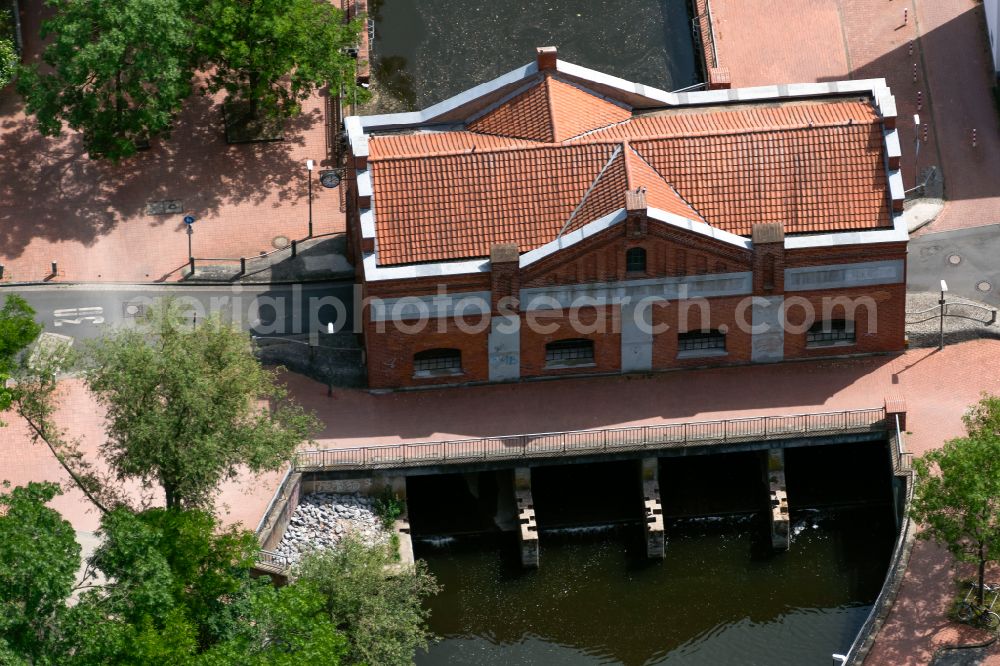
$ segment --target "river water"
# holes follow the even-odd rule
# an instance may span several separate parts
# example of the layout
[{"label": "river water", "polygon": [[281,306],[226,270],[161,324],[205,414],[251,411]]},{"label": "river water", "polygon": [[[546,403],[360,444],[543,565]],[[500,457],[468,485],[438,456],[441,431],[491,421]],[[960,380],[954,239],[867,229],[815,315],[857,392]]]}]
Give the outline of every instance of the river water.
[{"label": "river water", "polygon": [[[504,489],[506,478],[480,475],[464,496],[458,475],[429,478],[410,486],[416,556],[425,560],[444,590],[429,602],[431,629],[443,639],[415,660],[422,666],[452,664],[498,665],[515,664],[643,664],[800,666],[831,663],[831,653],[846,651],[867,615],[885,576],[896,530],[881,446],[816,448],[824,450],[787,456],[793,502],[793,542],[789,553],[770,553],[766,512],[747,509],[759,495],[757,466],[748,463],[754,454],[681,458],[661,463],[661,486],[686,483],[687,513],[706,506],[726,514],[713,517],[668,516],[666,560],[646,561],[641,523],[628,519],[627,505],[634,507],[635,468],[625,463],[534,469],[535,504],[540,521],[541,567],[536,571],[521,570],[515,534],[496,531],[455,536],[430,536],[447,523],[440,516],[449,514],[461,530],[477,532],[476,505],[482,517],[496,510],[495,489]],[[618,515],[604,503],[603,524],[593,525],[595,497],[624,496]],[[729,493],[710,492],[711,485],[696,482],[710,467]],[[430,502],[433,491],[451,504]],[[812,508],[794,509],[794,497]],[[844,476],[853,466],[868,473]],[[592,492],[599,477],[606,492]],[[584,527],[554,526],[575,522]],[[680,491],[663,495],[680,499]],[[565,508],[576,506],[575,516]]]},{"label": "river water", "polygon": [[561,59],[630,80],[672,91],[701,82],[686,0],[371,0],[369,9],[375,25],[372,77],[375,101],[365,112],[403,111],[426,107],[532,61],[536,46],[556,45]]}]

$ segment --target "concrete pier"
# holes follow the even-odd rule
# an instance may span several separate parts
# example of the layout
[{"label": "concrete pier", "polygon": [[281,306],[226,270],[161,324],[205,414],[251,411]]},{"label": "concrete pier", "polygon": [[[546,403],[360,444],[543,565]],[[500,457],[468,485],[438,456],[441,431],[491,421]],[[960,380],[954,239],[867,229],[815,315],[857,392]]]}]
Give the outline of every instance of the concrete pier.
[{"label": "concrete pier", "polygon": [[655,457],[641,459],[641,475],[644,512],[644,525],[646,541],[647,557],[661,559],[665,557],[665,537],[661,498],[658,480],[659,460]]},{"label": "concrete pier", "polygon": [[767,481],[769,488],[770,526],[772,549],[780,551],[787,551],[790,546],[790,517],[785,477],[784,454],[784,449],[769,449],[767,459]]},{"label": "concrete pier", "polygon": [[517,505],[518,525],[518,530],[522,565],[526,568],[537,568],[539,564],[539,549],[538,532],[531,489],[531,469],[526,467],[519,467],[514,470],[514,494]]}]

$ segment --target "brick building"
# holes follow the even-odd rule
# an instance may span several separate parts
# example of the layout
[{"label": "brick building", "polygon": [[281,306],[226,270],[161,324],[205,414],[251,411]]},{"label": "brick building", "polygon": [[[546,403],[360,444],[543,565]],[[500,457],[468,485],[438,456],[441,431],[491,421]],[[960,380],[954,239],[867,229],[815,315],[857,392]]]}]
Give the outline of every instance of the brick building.
[{"label": "brick building", "polygon": [[542,48],[533,63],[418,112],[345,119],[354,168],[348,196],[348,243],[366,301],[361,313],[371,388],[518,380],[530,377],[626,372],[902,350],[904,343],[905,259],[908,234],[900,218],[903,201],[894,101],[882,79],[669,93],[557,60],[554,48]]}]

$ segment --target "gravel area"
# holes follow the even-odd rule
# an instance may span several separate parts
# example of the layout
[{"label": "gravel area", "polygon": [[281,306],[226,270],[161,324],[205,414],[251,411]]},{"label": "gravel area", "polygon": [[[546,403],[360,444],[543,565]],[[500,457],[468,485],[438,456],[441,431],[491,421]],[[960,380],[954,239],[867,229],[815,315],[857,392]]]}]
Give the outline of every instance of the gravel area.
[{"label": "gravel area", "polygon": [[287,557],[290,565],[296,563],[303,554],[311,550],[334,548],[347,534],[355,534],[365,543],[371,545],[386,543],[389,537],[374,509],[374,499],[356,494],[313,493],[302,497],[291,518],[276,552]]},{"label": "gravel area", "polygon": [[[974,318],[968,319],[946,315],[944,323],[946,344],[979,338],[989,338],[1000,339],[1000,322],[988,325],[990,313],[980,308],[992,308],[985,304],[947,295],[946,313]],[[926,347],[939,345],[940,325],[938,305],[939,293],[925,292],[907,293],[906,318],[906,329],[911,347]]]}]

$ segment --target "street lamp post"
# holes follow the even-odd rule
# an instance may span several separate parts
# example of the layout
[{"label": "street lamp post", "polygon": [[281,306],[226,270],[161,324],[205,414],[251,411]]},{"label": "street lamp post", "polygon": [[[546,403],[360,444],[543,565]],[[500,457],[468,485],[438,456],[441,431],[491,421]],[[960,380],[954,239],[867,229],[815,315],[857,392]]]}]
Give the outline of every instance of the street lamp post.
[{"label": "street lamp post", "polygon": [[920,148],[920,119],[919,114],[914,114],[915,140],[914,167],[915,165],[914,184],[915,189],[919,183],[919,171],[918,160]]},{"label": "street lamp post", "polygon": [[187,215],[183,219],[184,224],[186,225],[186,232],[188,240],[188,255],[190,270],[193,275],[194,270],[194,261],[192,247],[193,225],[195,221],[195,217],[191,215]]},{"label": "street lamp post", "polygon": [[940,282],[940,297],[939,301],[940,311],[940,329],[939,350],[943,349],[945,341],[944,334],[945,303],[946,305],[945,295],[948,291],[948,287],[946,281],[942,279]]},{"label": "street lamp post", "polygon": [[306,162],[307,169],[308,183],[308,237],[311,238],[313,237],[312,195],[312,173],[314,168],[314,164],[313,160],[309,159]]}]

